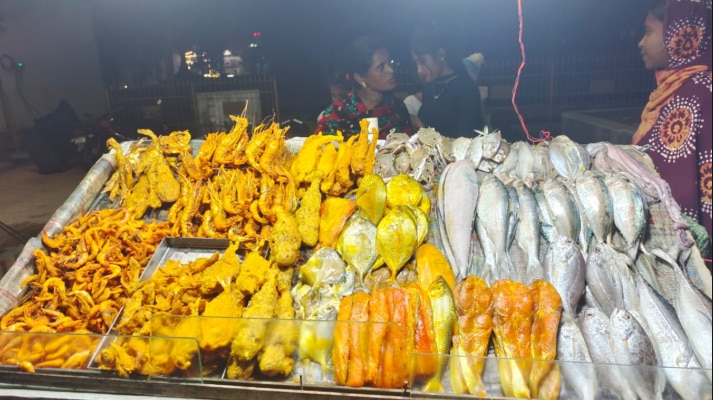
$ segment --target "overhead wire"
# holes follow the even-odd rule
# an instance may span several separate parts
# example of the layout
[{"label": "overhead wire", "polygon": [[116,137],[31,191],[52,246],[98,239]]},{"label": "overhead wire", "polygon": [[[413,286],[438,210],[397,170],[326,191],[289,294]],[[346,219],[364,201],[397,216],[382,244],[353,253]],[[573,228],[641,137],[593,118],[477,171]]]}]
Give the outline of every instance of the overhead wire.
[{"label": "overhead wire", "polygon": [[522,0],[517,0],[518,22],[519,29],[518,32],[518,40],[521,51],[521,62],[517,72],[516,78],[513,87],[511,101],[515,112],[525,133],[528,140],[535,143],[545,141],[550,139],[551,133],[548,131],[541,131],[541,138],[533,138],[530,134],[524,119],[516,103],[516,97],[522,73],[526,63],[526,57],[525,48],[523,40],[523,23]]}]

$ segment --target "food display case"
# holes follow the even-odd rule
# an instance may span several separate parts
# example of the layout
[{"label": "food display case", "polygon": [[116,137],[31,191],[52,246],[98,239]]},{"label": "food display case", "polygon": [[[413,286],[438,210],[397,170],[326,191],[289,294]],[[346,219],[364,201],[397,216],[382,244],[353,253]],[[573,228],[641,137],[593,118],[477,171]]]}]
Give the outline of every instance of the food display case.
[{"label": "food display case", "polygon": [[[496,130],[474,138],[447,139],[427,128],[410,137],[395,133],[377,144],[366,128],[354,138],[316,135],[287,141],[278,124],[248,132],[245,120],[235,116],[236,128],[196,142],[185,131],[164,139],[117,144],[99,160],[37,238],[30,240],[10,271],[1,281],[0,395],[42,396],[48,393],[78,398],[85,393],[144,397],[289,399],[374,398],[655,398],[703,398],[711,396],[710,344],[707,356],[698,331],[710,332],[710,321],[690,319],[685,307],[710,312],[711,277],[681,216],[665,197],[642,149],[605,143],[582,146],[563,135],[545,144],[507,143]],[[600,349],[597,333],[607,331],[613,339]],[[628,200],[639,214],[620,219]],[[621,347],[630,331],[640,348]],[[589,321],[604,321],[601,329],[590,328]],[[584,207],[599,203],[605,212]]]}]

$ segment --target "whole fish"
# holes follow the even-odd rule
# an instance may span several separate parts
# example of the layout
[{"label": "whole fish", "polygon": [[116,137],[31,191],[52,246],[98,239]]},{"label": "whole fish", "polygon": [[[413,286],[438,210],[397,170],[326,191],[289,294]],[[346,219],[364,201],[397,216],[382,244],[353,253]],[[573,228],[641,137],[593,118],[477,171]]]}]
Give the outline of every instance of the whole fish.
[{"label": "whole fish", "polygon": [[451,290],[443,277],[440,276],[428,286],[428,294],[431,304],[437,353],[441,356],[438,361],[436,374],[423,386],[422,391],[443,393],[442,380],[446,362],[452,346],[452,334],[457,317],[455,305]]},{"label": "whole fish", "polygon": [[711,381],[712,336],[712,308],[711,299],[706,296],[694,286],[686,274],[682,271],[680,266],[663,251],[656,249],[651,251],[660,256],[667,256],[669,263],[675,274],[678,289],[673,299],[673,304],[683,328],[693,348],[695,354],[702,367],[707,369],[708,377]]},{"label": "whole fish", "polygon": [[591,158],[586,149],[579,144],[573,141],[565,135],[558,135],[549,143],[549,153],[550,159],[556,171],[567,180],[572,180],[585,171],[589,170],[591,163]]},{"label": "whole fish", "polygon": [[554,225],[554,220],[548,207],[542,187],[539,185],[535,188],[534,192],[539,214],[541,225],[540,223],[541,234],[545,241],[550,244],[553,243],[558,234]]},{"label": "whole fish", "polygon": [[674,368],[664,368],[664,372],[668,381],[677,393],[685,400],[709,398],[713,388],[696,357],[683,328],[672,306],[668,303],[645,282],[639,274],[635,275],[637,289],[641,306],[640,311],[646,323],[647,331],[656,349],[661,366]]},{"label": "whole fish", "polygon": [[644,329],[634,316],[625,310],[616,308],[612,313],[610,319],[610,328],[615,362],[626,366],[619,369],[622,375],[641,399],[661,399],[665,383],[665,378],[660,370],[655,368],[658,364],[654,346]]},{"label": "whole fish", "polygon": [[376,261],[379,255],[376,249],[376,237],[377,227],[368,219],[361,216],[360,213],[354,213],[348,221],[346,226],[341,233],[338,240],[336,249],[340,254],[346,263],[353,268],[357,273],[359,283],[364,287],[364,278]]},{"label": "whole fish", "polygon": [[620,275],[614,265],[619,262],[618,253],[604,242],[600,242],[591,248],[586,261],[586,271],[585,278],[587,286],[605,314],[610,315],[614,308],[623,308],[622,285]]},{"label": "whole fish", "polygon": [[636,400],[637,398],[633,389],[620,370],[627,368],[615,366],[615,359],[610,327],[610,318],[602,312],[596,309],[585,306],[580,314],[580,319],[581,331],[584,338],[590,355],[592,360],[595,364],[601,384],[623,400]]},{"label": "whole fish", "polygon": [[508,234],[507,230],[509,218],[509,197],[508,192],[504,184],[497,178],[492,175],[487,175],[483,180],[480,186],[476,211],[478,222],[487,235],[487,239],[479,237],[480,241],[491,240],[494,258],[491,262],[495,264],[489,266],[491,270],[495,270],[501,272],[498,276],[509,276],[513,269],[506,247]]},{"label": "whole fish", "polygon": [[549,142],[545,141],[539,143],[531,148],[533,157],[532,171],[535,182],[543,182],[552,178],[557,174],[550,159],[548,150]]},{"label": "whole fish", "polygon": [[567,237],[561,236],[548,248],[548,254],[545,258],[545,269],[546,279],[553,284],[562,298],[563,310],[563,314],[573,319],[576,315],[577,306],[584,292],[585,287],[586,265],[584,258],[580,249],[573,240]]},{"label": "whole fish", "polygon": [[515,237],[518,245],[527,255],[527,269],[526,280],[530,282],[540,278],[544,278],[544,270],[540,258],[540,225],[539,212],[535,195],[523,181],[516,181],[512,184],[517,193],[519,205],[518,214],[518,223],[516,227]]},{"label": "whole fish", "polygon": [[467,160],[450,163],[445,169],[449,171],[446,176],[442,178],[439,184],[439,191],[442,191],[442,201],[436,206],[440,209],[446,240],[444,246],[450,249],[445,253],[459,281],[464,279],[471,264],[472,256],[471,248],[473,227],[479,195],[478,179],[473,164]]},{"label": "whole fish", "polygon": [[596,371],[584,338],[579,328],[572,318],[563,316],[558,335],[557,344],[557,359],[561,361],[560,366],[563,374],[567,383],[567,388],[575,393],[577,399],[588,400],[594,400],[597,395],[599,386]]},{"label": "whole fish", "polygon": [[552,222],[556,230],[560,235],[564,235],[574,240],[578,239],[581,227],[579,213],[575,201],[570,192],[564,184],[557,179],[550,179],[544,183],[543,188],[544,196],[547,207],[550,211]]},{"label": "whole fish", "polygon": [[625,240],[627,246],[624,250],[634,259],[643,236],[647,225],[646,206],[643,199],[633,184],[623,174],[611,174],[604,179],[612,200],[613,214],[614,224]]},{"label": "whole fish", "polygon": [[513,144],[511,148],[511,152],[517,152],[517,157],[516,176],[526,184],[530,189],[535,185],[535,179],[533,169],[534,161],[534,157],[531,146],[528,143],[520,141]]},{"label": "whole fish", "polygon": [[600,242],[605,242],[613,230],[613,208],[611,199],[603,180],[590,171],[586,171],[576,177],[574,181],[574,189],[577,196],[582,226],[586,226],[590,228],[593,235]]}]

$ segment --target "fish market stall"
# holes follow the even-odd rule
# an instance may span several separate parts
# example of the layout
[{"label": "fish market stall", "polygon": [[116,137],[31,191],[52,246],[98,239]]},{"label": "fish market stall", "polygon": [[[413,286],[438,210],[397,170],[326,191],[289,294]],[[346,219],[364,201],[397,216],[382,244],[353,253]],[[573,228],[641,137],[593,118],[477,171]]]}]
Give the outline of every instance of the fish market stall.
[{"label": "fish market stall", "polygon": [[202,398],[412,397],[433,398],[703,398],[711,396],[711,278],[666,183],[657,178],[643,149],[601,142],[583,146],[562,135],[538,144],[504,141],[498,131],[452,140],[426,128],[411,136],[392,132],[382,144],[371,138],[364,120],[361,133],[351,137],[315,135],[289,140],[278,124],[263,124],[249,132],[246,119],[234,116],[235,128],[195,141],[186,130],[159,137],[142,130],[147,140],[108,144],[110,148],[36,238],[32,238],[0,285],[0,391],[18,388],[133,395]]}]

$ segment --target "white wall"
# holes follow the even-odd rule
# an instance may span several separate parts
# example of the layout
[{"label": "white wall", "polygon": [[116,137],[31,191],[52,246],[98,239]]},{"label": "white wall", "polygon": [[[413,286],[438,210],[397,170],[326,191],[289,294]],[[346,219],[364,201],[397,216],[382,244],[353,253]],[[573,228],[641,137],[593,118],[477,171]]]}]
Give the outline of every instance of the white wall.
[{"label": "white wall", "polygon": [[[86,112],[96,117],[107,111],[105,92],[102,80],[92,18],[88,2],[80,0],[2,0],[0,4],[0,14],[5,18],[0,24],[5,30],[0,35],[0,55],[7,54],[24,63],[22,75],[24,97],[42,115],[54,109],[62,98],[67,98],[81,119]],[[32,126],[34,117],[23,103],[18,93],[15,72],[0,70],[0,76],[6,96],[10,100],[16,127],[20,131]],[[7,137],[4,111],[0,108],[0,136]]]}]

